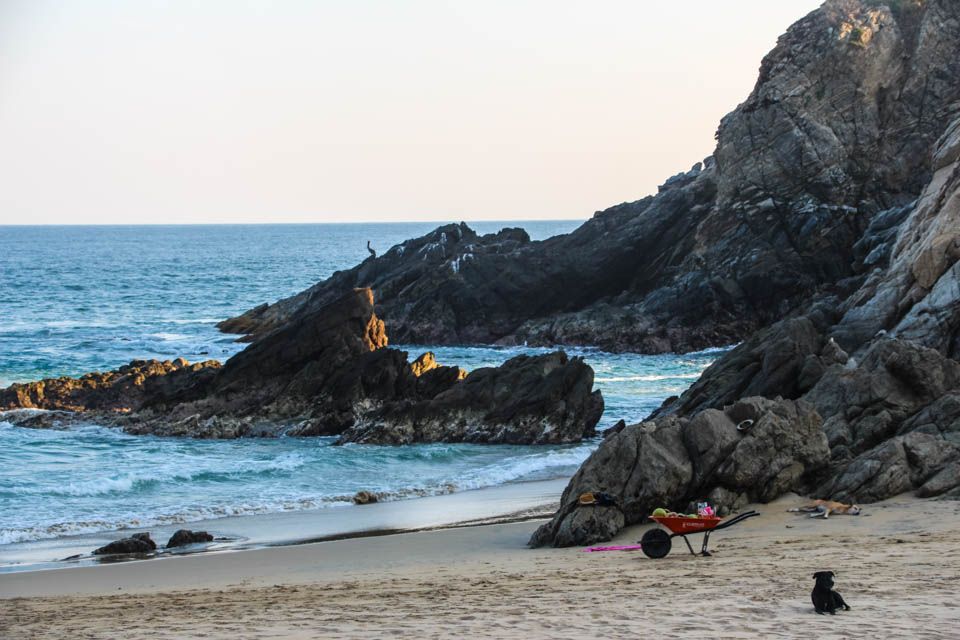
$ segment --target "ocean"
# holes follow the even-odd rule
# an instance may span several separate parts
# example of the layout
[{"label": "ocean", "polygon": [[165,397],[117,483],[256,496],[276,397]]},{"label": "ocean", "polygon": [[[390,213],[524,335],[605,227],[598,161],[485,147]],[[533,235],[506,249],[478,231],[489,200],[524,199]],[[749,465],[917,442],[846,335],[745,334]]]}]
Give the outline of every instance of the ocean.
[{"label": "ocean", "polygon": [[[367,239],[379,252],[435,228],[438,223],[400,223],[396,224],[0,227],[0,385],[113,368],[137,358],[226,359],[246,346],[217,331],[214,323],[258,304],[288,296],[367,257]],[[598,444],[598,439],[570,446],[499,446],[437,444],[400,447],[358,446],[332,447],[330,438],[291,438],[214,441],[132,436],[91,423],[62,431],[22,429],[3,421],[0,414],[0,565],[11,546],[72,536],[258,514],[305,511],[346,505],[357,490],[372,490],[396,500],[570,476]],[[596,370],[596,386],[603,391],[607,405],[600,427],[642,419],[667,397],[684,391],[716,357],[719,351],[679,355],[611,354],[592,349],[570,348],[567,352],[583,356]],[[548,351],[522,347],[396,345],[414,356],[431,349],[442,364],[457,364],[469,370],[500,363],[517,354]],[[536,240],[573,230],[579,221],[471,222],[478,233],[494,232],[506,226],[522,226]]]}]

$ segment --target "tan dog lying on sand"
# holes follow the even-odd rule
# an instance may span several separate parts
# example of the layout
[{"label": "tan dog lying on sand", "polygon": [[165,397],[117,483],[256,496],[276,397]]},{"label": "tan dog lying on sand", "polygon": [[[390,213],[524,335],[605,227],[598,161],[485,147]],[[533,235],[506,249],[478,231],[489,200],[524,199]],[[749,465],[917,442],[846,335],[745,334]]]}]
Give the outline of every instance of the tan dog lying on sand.
[{"label": "tan dog lying on sand", "polygon": [[859,515],[862,509],[857,505],[849,505],[835,501],[821,500],[817,499],[811,504],[800,507],[788,509],[788,512],[808,512],[811,518],[818,517],[828,518],[831,513],[851,515]]}]

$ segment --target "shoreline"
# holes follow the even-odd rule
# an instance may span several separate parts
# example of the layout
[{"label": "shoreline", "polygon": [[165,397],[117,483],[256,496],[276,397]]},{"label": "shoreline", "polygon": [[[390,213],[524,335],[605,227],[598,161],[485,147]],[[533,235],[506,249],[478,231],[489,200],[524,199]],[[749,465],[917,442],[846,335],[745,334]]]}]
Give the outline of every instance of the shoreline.
[{"label": "shoreline", "polygon": [[[569,478],[510,483],[485,488],[362,505],[341,505],[318,509],[238,516],[148,527],[108,531],[4,545],[0,550],[0,576],[26,572],[63,570],[75,567],[149,562],[188,556],[249,551],[256,549],[281,547],[491,524],[519,522],[531,519],[549,517],[558,506],[559,497]],[[205,546],[195,545],[172,550],[159,549],[148,557],[91,556],[92,550],[109,542],[147,530],[161,548],[173,531],[181,528],[210,531],[218,539]]]},{"label": "shoreline", "polygon": [[[785,510],[806,500],[790,495],[767,505],[751,505],[763,514],[711,538],[712,558],[691,557],[679,540],[666,558],[654,561],[637,552],[582,553],[581,549],[527,549],[525,543],[537,521],[459,528],[182,557],[165,562],[127,563],[0,575],[0,634],[9,639],[69,637],[231,638],[388,636],[509,638],[516,637],[635,637],[638,629],[674,638],[732,637],[745,638],[794,637],[886,637],[953,638],[960,597],[960,502],[900,497],[866,506],[864,516],[811,519]],[[854,609],[834,616],[816,616],[810,603],[811,573],[827,569],[837,572],[837,588]],[[612,544],[634,543],[650,525],[628,527]]]}]

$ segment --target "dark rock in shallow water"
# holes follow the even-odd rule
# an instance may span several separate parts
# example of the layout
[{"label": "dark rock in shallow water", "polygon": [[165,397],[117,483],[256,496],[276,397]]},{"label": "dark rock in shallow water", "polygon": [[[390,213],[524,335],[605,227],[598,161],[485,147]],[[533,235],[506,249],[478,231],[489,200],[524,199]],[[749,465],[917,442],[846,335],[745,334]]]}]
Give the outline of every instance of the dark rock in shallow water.
[{"label": "dark rock in shallow water", "polygon": [[157,547],[156,543],[151,539],[149,533],[138,533],[130,537],[114,541],[93,551],[94,555],[141,554],[153,552]]},{"label": "dark rock in shallow water", "polygon": [[354,504],[361,505],[377,503],[379,499],[376,493],[366,491],[358,491],[352,499]]},{"label": "dark rock in shallow water", "polygon": [[206,531],[194,531],[182,529],[175,532],[167,542],[166,548],[173,548],[200,543],[212,542],[214,537]]}]

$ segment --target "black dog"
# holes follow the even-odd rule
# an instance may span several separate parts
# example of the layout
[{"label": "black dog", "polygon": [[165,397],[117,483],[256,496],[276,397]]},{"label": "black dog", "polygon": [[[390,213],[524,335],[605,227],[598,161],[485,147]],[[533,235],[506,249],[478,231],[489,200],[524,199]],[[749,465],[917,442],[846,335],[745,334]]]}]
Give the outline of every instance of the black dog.
[{"label": "black dog", "polygon": [[850,611],[850,607],[845,602],[840,594],[833,590],[834,582],[834,573],[831,571],[821,571],[813,574],[816,584],[811,595],[813,604],[818,614],[830,613],[833,616],[838,609]]}]

